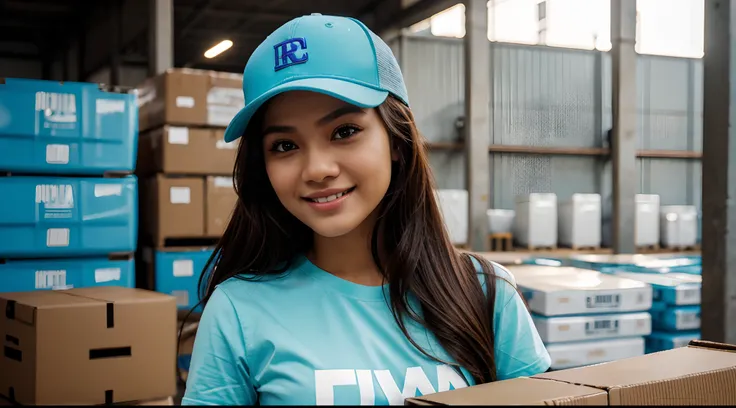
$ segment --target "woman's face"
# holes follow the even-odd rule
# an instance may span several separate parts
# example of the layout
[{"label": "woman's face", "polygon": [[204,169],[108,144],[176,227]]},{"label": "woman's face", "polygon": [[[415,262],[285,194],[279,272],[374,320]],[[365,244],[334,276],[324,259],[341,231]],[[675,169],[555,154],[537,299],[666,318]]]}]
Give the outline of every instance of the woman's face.
[{"label": "woman's face", "polygon": [[391,142],[382,121],[374,109],[362,109],[326,95],[303,91],[292,91],[274,97],[270,102],[264,116],[264,154],[267,174],[280,201],[288,211],[318,234],[329,238],[345,235],[363,223],[376,208],[386,194],[391,178]]}]

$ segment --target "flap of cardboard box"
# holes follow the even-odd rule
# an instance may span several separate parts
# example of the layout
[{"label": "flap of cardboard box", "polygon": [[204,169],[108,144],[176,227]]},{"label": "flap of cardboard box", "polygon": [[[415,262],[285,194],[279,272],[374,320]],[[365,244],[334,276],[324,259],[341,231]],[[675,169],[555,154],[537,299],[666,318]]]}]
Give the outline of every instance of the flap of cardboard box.
[{"label": "flap of cardboard box", "polygon": [[496,382],[414,398],[410,398],[405,401],[405,405],[536,405],[607,405],[607,393],[603,390],[560,382],[529,378],[519,378],[510,380]]},{"label": "flap of cardboard box", "polygon": [[603,364],[541,374],[533,378],[553,380],[570,384],[583,385],[605,390],[609,393],[609,405],[732,405],[736,404],[736,347],[732,346],[706,342],[693,342],[689,346]]},{"label": "flap of cardboard box", "polygon": [[18,292],[4,293],[0,294],[0,305],[3,306],[5,318],[25,323],[31,325],[35,325],[35,309],[42,309],[76,307],[97,302],[89,299],[66,296],[63,291],[32,291],[30,292]]}]

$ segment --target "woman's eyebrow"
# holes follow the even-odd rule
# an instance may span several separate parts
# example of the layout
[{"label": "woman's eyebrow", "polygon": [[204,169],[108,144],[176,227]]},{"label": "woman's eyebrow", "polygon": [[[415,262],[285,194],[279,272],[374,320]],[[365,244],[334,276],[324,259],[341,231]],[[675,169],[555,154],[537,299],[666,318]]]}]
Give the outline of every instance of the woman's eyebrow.
[{"label": "woman's eyebrow", "polygon": [[342,116],[349,114],[366,114],[365,110],[357,106],[353,105],[346,105],[339,108],[319,119],[316,123],[321,126],[326,124]]}]

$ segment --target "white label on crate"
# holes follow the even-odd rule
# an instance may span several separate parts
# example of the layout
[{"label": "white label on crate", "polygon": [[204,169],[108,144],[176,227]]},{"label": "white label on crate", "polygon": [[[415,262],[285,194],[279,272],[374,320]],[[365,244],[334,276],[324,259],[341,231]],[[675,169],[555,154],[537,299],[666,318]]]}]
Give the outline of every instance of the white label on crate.
[{"label": "white label on crate", "polygon": [[597,320],[590,322],[585,322],[585,331],[587,335],[595,335],[603,333],[613,334],[619,332],[619,321],[616,319],[607,319],[603,320]]},{"label": "white label on crate", "polygon": [[173,263],[173,277],[190,277],[194,275],[194,268],[192,260],[175,260]]},{"label": "white label on crate", "polygon": [[189,133],[188,128],[184,127],[169,127],[168,134],[168,143],[171,144],[187,145],[189,142]]},{"label": "white label on crate", "polygon": [[100,99],[96,99],[96,111],[97,115],[111,114],[118,113],[125,113],[125,100]]},{"label": "white label on crate", "polygon": [[95,283],[103,283],[107,282],[120,281],[121,277],[121,268],[101,268],[95,270]]},{"label": "white label on crate", "polygon": [[122,185],[118,184],[97,184],[94,189],[94,193],[95,197],[122,196]]},{"label": "white label on crate", "polygon": [[228,143],[223,140],[217,140],[216,143],[216,149],[225,150],[232,150],[236,149],[237,146],[237,142],[232,142]]},{"label": "white label on crate", "polygon": [[66,277],[66,270],[37,270],[35,273],[35,289],[46,289],[63,288],[67,288]]},{"label": "white label on crate", "polygon": [[677,314],[676,323],[676,328],[680,330],[696,329],[700,327],[700,315],[698,312],[690,311],[685,311]]},{"label": "white label on crate", "polygon": [[603,308],[620,307],[620,300],[621,296],[618,294],[598,294],[586,296],[586,308]]},{"label": "white label on crate", "polygon": [[191,201],[191,192],[189,187],[170,187],[170,204],[189,204]]},{"label": "white label on crate", "polygon": [[49,144],[46,148],[46,162],[49,164],[69,164],[69,145],[55,144]]},{"label": "white label on crate", "polygon": [[77,121],[76,108],[76,95],[72,94],[43,92],[36,92],[35,108],[36,112],[42,112],[45,121],[44,125],[47,127],[60,128],[71,128],[75,126]]},{"label": "white label on crate", "polygon": [[215,177],[214,180],[214,185],[219,188],[232,188],[233,186],[233,178],[227,177]]},{"label": "white label on crate", "polygon": [[700,288],[694,287],[692,288],[684,288],[677,290],[676,295],[676,304],[697,304],[701,302],[701,297]]},{"label": "white label on crate", "polygon": [[47,247],[69,247],[69,242],[70,230],[67,228],[52,228],[47,230]]},{"label": "white label on crate", "polygon": [[39,184],[41,185],[36,185],[35,194],[35,200],[36,204],[43,203],[46,210],[62,209],[66,210],[74,208],[73,186],[67,184],[55,185]]},{"label": "white label on crate", "polygon": [[195,105],[195,100],[193,97],[189,96],[179,96],[177,97],[176,98],[175,103],[178,108],[193,108]]},{"label": "white label on crate", "polygon": [[175,297],[176,299],[177,306],[188,306],[189,304],[189,293],[186,291],[176,290],[171,292],[171,295]]}]

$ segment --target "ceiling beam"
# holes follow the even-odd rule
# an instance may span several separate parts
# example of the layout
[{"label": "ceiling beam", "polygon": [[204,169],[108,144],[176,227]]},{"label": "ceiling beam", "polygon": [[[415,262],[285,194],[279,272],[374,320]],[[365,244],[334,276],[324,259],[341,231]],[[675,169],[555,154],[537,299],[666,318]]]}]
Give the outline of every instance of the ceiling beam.
[{"label": "ceiling beam", "polygon": [[[258,11],[245,11],[241,9],[237,10],[221,9],[210,9],[205,10],[203,14],[220,19],[239,19],[253,17],[262,20],[287,21],[295,16],[291,14],[285,13]],[[192,11],[195,7],[187,6],[177,6],[174,11],[183,13],[181,14],[186,14]]]}]

